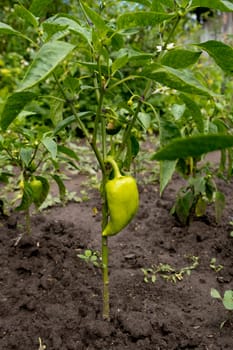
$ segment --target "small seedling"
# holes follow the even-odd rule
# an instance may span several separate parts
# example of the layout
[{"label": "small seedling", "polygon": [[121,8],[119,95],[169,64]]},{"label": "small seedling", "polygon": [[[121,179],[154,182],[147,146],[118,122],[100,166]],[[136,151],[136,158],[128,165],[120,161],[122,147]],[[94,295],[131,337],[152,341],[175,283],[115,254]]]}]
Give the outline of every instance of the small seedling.
[{"label": "small seedling", "polygon": [[43,344],[41,338],[39,337],[38,341],[39,339],[39,349],[37,350],[45,350],[46,349],[46,345]]},{"label": "small seedling", "polygon": [[[224,306],[226,310],[231,311],[233,310],[233,290],[227,290],[224,292],[224,296],[222,297],[219,292],[215,288],[211,288],[211,297],[221,300],[223,305]],[[225,324],[228,320],[229,319],[227,319],[220,323],[220,329],[222,329]]]},{"label": "small seedling", "polygon": [[84,251],[84,254],[78,254],[77,256],[81,259],[88,263],[90,263],[96,267],[101,267],[102,265],[101,256],[99,252],[97,251],[93,251],[89,249],[88,249]]},{"label": "small seedling", "polygon": [[233,310],[233,290],[226,290],[224,293],[223,299],[217,289],[211,288],[211,296],[214,298],[221,300],[225,308],[225,309],[229,310]]},{"label": "small seedling", "polygon": [[211,269],[215,271],[216,273],[220,271],[224,268],[223,265],[219,264],[218,266],[216,263],[216,258],[212,258],[210,262],[210,265],[209,265]]},{"label": "small seedling", "polygon": [[160,263],[157,265],[153,265],[149,268],[143,268],[141,269],[144,274],[144,282],[148,283],[149,282],[155,283],[157,279],[158,275],[167,281],[169,281],[175,283],[182,280],[185,274],[190,275],[192,270],[194,270],[199,264],[199,258],[195,256],[190,256],[192,257],[188,257],[192,262],[191,266],[184,267],[179,270],[177,270],[170,265],[168,264],[164,264]]},{"label": "small seedling", "polygon": [[[230,232],[230,237],[233,237],[233,231]],[[233,225],[233,221],[230,221],[229,223],[232,227]]]}]

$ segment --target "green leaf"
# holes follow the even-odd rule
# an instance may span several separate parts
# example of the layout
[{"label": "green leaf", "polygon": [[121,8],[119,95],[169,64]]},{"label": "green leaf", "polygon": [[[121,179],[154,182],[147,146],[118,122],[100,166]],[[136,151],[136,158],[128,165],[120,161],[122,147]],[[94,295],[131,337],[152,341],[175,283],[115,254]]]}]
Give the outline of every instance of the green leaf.
[{"label": "green leaf", "polygon": [[16,14],[23,19],[28,23],[32,25],[33,27],[37,28],[39,25],[39,23],[36,17],[28,10],[22,5],[17,5],[17,3],[14,7]]},{"label": "green leaf", "polygon": [[206,42],[196,45],[206,51],[215,61],[216,63],[223,71],[232,73],[233,71],[233,48],[219,41],[211,40]]},{"label": "green leaf", "polygon": [[188,93],[193,94],[208,96],[213,96],[214,94],[207,88],[202,85],[195,77],[191,71],[185,70],[178,70],[171,67],[164,66],[160,66],[156,64],[152,64],[145,67],[139,75],[149,78],[169,87],[176,90]]},{"label": "green leaf", "polygon": [[174,18],[174,14],[163,13],[153,12],[137,11],[133,11],[135,12],[131,12],[125,13],[119,16],[117,20],[117,25],[118,29],[123,29],[136,27],[155,26],[167,20]]},{"label": "green leaf", "polygon": [[58,125],[57,124],[63,120],[63,112],[64,102],[63,100],[58,98],[55,98],[51,100],[50,105],[50,110],[49,117],[51,120],[54,126]]},{"label": "green leaf", "polygon": [[131,148],[132,158],[135,158],[139,152],[140,148],[139,142],[138,142],[137,138],[133,135],[131,135],[130,138],[131,144]]},{"label": "green leaf", "polygon": [[171,112],[174,117],[175,121],[179,121],[182,117],[184,114],[186,108],[185,104],[180,104],[174,103],[171,107]]},{"label": "green leaf", "polygon": [[45,16],[46,13],[49,8],[50,4],[54,3],[53,2],[53,0],[33,0],[31,3],[29,10],[36,16],[38,17],[42,17]]},{"label": "green leaf", "polygon": [[209,152],[226,148],[233,147],[233,136],[228,135],[214,134],[210,134],[208,135],[198,135],[182,138],[176,139],[172,141],[157,152],[152,156],[152,160],[173,160],[181,158],[196,157]]},{"label": "green leaf", "polygon": [[192,0],[192,4],[190,9],[192,9],[198,7],[207,7],[213,9],[215,9],[226,12],[230,12],[233,11],[233,5],[230,1],[222,0]]},{"label": "green leaf", "polygon": [[11,173],[7,172],[2,172],[1,170],[0,175],[0,182],[7,184],[9,183],[9,179],[10,177],[14,177],[15,175]]},{"label": "green leaf", "polygon": [[119,59],[123,56],[127,56],[129,61],[134,64],[140,65],[144,65],[145,64],[145,60],[149,60],[150,59],[153,57],[153,54],[148,53],[135,50],[131,48],[123,48],[118,51],[118,55]]},{"label": "green leaf", "polygon": [[178,138],[181,136],[180,130],[176,124],[168,119],[166,116],[167,115],[160,115],[159,118],[159,132],[160,144],[163,145],[167,144],[169,142],[173,139]]},{"label": "green leaf", "polygon": [[74,46],[68,43],[60,41],[53,41],[44,44],[40,49],[36,55],[25,76],[18,90],[24,90],[32,87],[40,82],[46,78],[57,66],[60,63],[64,60],[69,53],[73,50]]},{"label": "green leaf", "polygon": [[86,27],[82,27],[77,21],[75,17],[62,15],[57,15],[53,17],[51,17],[44,22],[43,25],[46,29],[46,25],[51,24],[49,25],[59,26],[62,28],[66,28],[73,33],[81,35],[90,45],[91,43],[91,31]]},{"label": "green leaf", "polygon": [[66,127],[70,125],[74,122],[76,121],[76,117],[73,115],[71,116],[70,116],[59,122],[54,131],[54,135],[58,134],[61,130],[65,129]]},{"label": "green leaf", "polygon": [[80,82],[77,78],[69,76],[67,76],[64,81],[63,83],[65,87],[66,88],[71,92],[74,94],[75,94],[80,86]]},{"label": "green leaf", "polygon": [[199,58],[201,54],[201,51],[197,52],[188,50],[180,49],[172,49],[174,50],[170,50],[162,57],[161,62],[163,65],[178,69],[182,68],[186,68],[196,63]]},{"label": "green leaf", "polygon": [[16,35],[23,36],[23,34],[17,31],[9,25],[2,22],[0,22],[0,34],[4,34],[3,35],[7,34],[12,35]]},{"label": "green leaf", "polygon": [[108,33],[108,39],[106,40],[110,41],[111,39],[112,50],[115,51],[113,50],[117,51],[121,49],[125,44],[122,34],[117,33],[112,30],[111,29]]},{"label": "green leaf", "polygon": [[26,210],[30,207],[33,202],[32,190],[28,182],[24,181],[24,185],[23,194],[21,201],[21,203],[14,209],[17,211]]},{"label": "green leaf", "polygon": [[137,118],[141,125],[145,130],[148,130],[151,124],[151,118],[150,114],[149,114],[145,112],[139,112]]},{"label": "green leaf", "polygon": [[103,19],[98,13],[94,11],[86,5],[85,5],[83,1],[80,1],[81,4],[83,9],[87,16],[90,20],[95,26],[99,33],[104,34],[106,34],[110,29],[110,27],[108,27]]},{"label": "green leaf", "polygon": [[93,252],[91,250],[87,249],[86,251],[85,249],[85,256],[89,258],[92,256]]},{"label": "green leaf", "polygon": [[[59,14],[56,15],[51,17],[42,22],[42,26],[44,34],[43,36],[44,42],[59,40],[68,35],[70,30],[69,29],[69,25],[65,20],[63,23],[62,17],[60,21],[59,18]],[[62,14],[61,17],[63,16]]]},{"label": "green leaf", "polygon": [[64,26],[57,24],[46,22],[45,22],[41,25],[43,26],[44,38],[44,42],[47,42],[51,40],[59,40],[63,38],[67,35],[69,34],[69,29],[68,31],[67,26]]},{"label": "green leaf", "polygon": [[113,62],[111,69],[112,67],[112,74],[114,75],[118,70],[126,65],[128,61],[129,60],[128,55],[124,55],[119,57]]},{"label": "green leaf", "polygon": [[62,182],[62,178],[56,174],[55,174],[52,176],[56,183],[57,183],[59,191],[59,196],[61,201],[63,202],[65,198],[66,192],[66,188],[63,181]]},{"label": "green leaf", "polygon": [[127,140],[126,147],[127,145],[127,150],[126,155],[124,161],[124,166],[129,169],[132,162],[132,161],[135,157],[137,154],[139,150],[139,144],[136,137],[134,135],[130,135],[132,136]]},{"label": "green leaf", "polygon": [[199,107],[194,100],[188,97],[188,96],[184,94],[180,94],[180,98],[182,99],[190,113],[193,120],[194,121],[199,132],[202,133],[204,132],[204,119],[202,115],[201,111]]},{"label": "green leaf", "polygon": [[207,177],[206,179],[205,188],[205,192],[206,196],[209,201],[213,201],[214,198],[214,194],[216,190],[216,186],[214,182],[211,177]]},{"label": "green leaf", "polygon": [[23,162],[27,168],[27,166],[28,166],[31,160],[33,152],[33,149],[31,148],[21,148],[20,151],[20,157]]},{"label": "green leaf", "polygon": [[197,196],[200,194],[204,194],[206,189],[206,182],[204,177],[200,176],[196,177],[191,177],[189,180],[189,184],[193,187],[194,191],[194,195]]},{"label": "green leaf", "polygon": [[78,160],[79,160],[79,158],[76,153],[77,152],[75,152],[71,149],[65,146],[59,145],[58,146],[58,152],[60,152],[68,156],[73,159]]},{"label": "green leaf", "polygon": [[23,109],[35,96],[32,92],[16,92],[9,96],[4,107],[1,117],[1,128],[5,131],[8,127]]},{"label": "green leaf", "polygon": [[161,196],[163,192],[166,187],[170,181],[175,171],[177,161],[169,161],[165,160],[160,162],[160,194]]},{"label": "green leaf", "polygon": [[174,4],[174,0],[159,0],[161,1],[156,0],[152,0],[152,2],[151,9],[156,11],[160,11],[165,9],[163,8],[166,7],[170,9],[173,9],[175,2]]},{"label": "green leaf", "polygon": [[54,135],[55,135],[68,126],[75,122],[77,122],[78,118],[86,117],[94,115],[92,111],[84,111],[86,112],[81,112],[77,114],[77,117],[73,115],[66,118],[60,122],[59,122],[54,131]]},{"label": "green leaf", "polygon": [[211,297],[218,299],[222,299],[220,294],[215,288],[211,288]]},{"label": "green leaf", "polygon": [[224,307],[228,310],[233,310],[233,290],[229,290],[225,291],[224,295],[223,302]]},{"label": "green leaf", "polygon": [[57,154],[57,144],[53,139],[52,137],[44,137],[41,142],[42,142],[45,147],[51,155],[52,159],[54,159],[55,161]]},{"label": "green leaf", "polygon": [[223,193],[219,191],[217,191],[214,193],[215,203],[215,214],[216,222],[219,223],[221,219],[223,211],[224,211],[225,205],[225,197]]},{"label": "green leaf", "polygon": [[151,2],[148,0],[125,0],[128,2],[132,2],[144,5],[150,7],[151,6]]},{"label": "green leaf", "polygon": [[152,0],[151,10],[154,11],[159,12],[163,12],[164,10],[163,5],[159,2],[156,0]]},{"label": "green leaf", "polygon": [[174,207],[172,209],[172,213],[177,215],[178,218],[180,222],[184,225],[186,225],[188,222],[191,212],[192,207],[195,199],[193,194],[191,190],[187,190],[186,192],[180,193],[179,194]]}]

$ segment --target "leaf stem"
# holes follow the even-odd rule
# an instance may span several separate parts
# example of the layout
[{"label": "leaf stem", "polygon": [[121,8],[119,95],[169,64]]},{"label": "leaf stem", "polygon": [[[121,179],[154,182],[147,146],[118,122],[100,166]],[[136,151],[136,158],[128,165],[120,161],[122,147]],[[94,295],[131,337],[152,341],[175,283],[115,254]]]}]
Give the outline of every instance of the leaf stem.
[{"label": "leaf stem", "polygon": [[174,23],[172,28],[162,48],[162,51],[166,50],[167,46],[169,43],[171,39],[172,38],[175,31],[180,21],[181,17],[180,15],[177,15],[176,20]]},{"label": "leaf stem", "polygon": [[120,177],[122,176],[120,172],[119,168],[115,160],[110,156],[108,156],[105,160],[106,163],[110,163],[111,164],[114,171],[114,176],[115,178]]},{"label": "leaf stem", "polygon": [[55,80],[58,85],[65,100],[69,105],[75,117],[80,128],[83,132],[96,157],[99,164],[103,173],[105,173],[105,168],[103,160],[99,151],[96,145],[96,140],[93,141],[91,138],[89,133],[84,124],[78,115],[78,114],[73,103],[68,97],[60,82],[54,73],[53,74]]},{"label": "leaf stem", "polygon": [[116,158],[118,158],[120,154],[124,149],[130,136],[132,129],[135,123],[139,113],[142,102],[141,99],[138,102],[137,107],[134,113],[133,117],[130,122],[128,126],[125,131],[124,136],[123,134],[123,139]]},{"label": "leaf stem", "polygon": [[128,76],[118,81],[112,85],[111,84],[108,88],[108,92],[109,91],[113,89],[113,91],[116,87],[117,86],[129,80],[133,80],[137,78],[141,78],[141,79],[145,77],[141,76],[138,76],[130,75],[132,76]]}]

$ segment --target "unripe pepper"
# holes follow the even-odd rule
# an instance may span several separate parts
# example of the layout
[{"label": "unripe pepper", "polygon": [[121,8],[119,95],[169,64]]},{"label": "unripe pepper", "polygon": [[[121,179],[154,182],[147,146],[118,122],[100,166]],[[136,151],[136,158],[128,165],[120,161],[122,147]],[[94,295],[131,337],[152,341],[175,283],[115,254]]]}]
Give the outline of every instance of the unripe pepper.
[{"label": "unripe pepper", "polygon": [[43,185],[41,181],[35,178],[33,178],[33,179],[29,184],[32,191],[32,196],[34,201],[38,201],[40,199],[43,188]]},{"label": "unripe pepper", "polygon": [[103,236],[111,236],[116,234],[122,230],[132,220],[136,213],[138,209],[139,205],[139,195],[137,186],[136,181],[132,176],[124,176],[121,174],[116,162],[112,157],[107,157],[106,162],[111,163],[114,173],[114,178],[107,181],[105,189],[106,193],[110,219],[108,223],[102,233]]}]

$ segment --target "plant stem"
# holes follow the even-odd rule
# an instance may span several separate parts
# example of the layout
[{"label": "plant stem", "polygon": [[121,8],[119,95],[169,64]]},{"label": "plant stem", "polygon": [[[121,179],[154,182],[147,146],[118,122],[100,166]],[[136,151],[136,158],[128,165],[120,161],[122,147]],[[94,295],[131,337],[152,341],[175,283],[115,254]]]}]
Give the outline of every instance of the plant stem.
[{"label": "plant stem", "polygon": [[[97,93],[97,97],[98,107],[96,113],[95,123],[93,137],[91,138],[88,131],[82,121],[79,117],[72,101],[68,97],[65,91],[54,73],[54,77],[61,91],[64,98],[69,105],[77,121],[79,126],[83,132],[96,157],[101,169],[102,173],[103,194],[102,217],[102,229],[106,226],[108,219],[108,208],[105,188],[106,178],[106,172],[104,160],[106,156],[107,152],[106,147],[106,138],[105,121],[102,115],[102,108],[105,90],[105,88],[102,84],[101,78],[101,74],[99,75],[100,81],[100,86]],[[107,237],[102,236],[102,265],[103,287],[103,319],[109,320],[110,316],[109,295],[109,284],[108,261],[108,242]],[[97,146],[97,135],[98,131],[99,123],[101,123],[102,147],[102,156]],[[96,86],[97,83],[95,79],[94,85]]]},{"label": "plant stem", "polygon": [[141,76],[131,75],[129,76],[128,76],[118,81],[112,85],[111,84],[108,88],[108,91],[114,90],[117,86],[124,83],[129,80],[135,80],[136,78],[140,79],[145,78]]},{"label": "plant stem", "polygon": [[65,100],[69,105],[75,117],[80,128],[83,132],[88,141],[90,142],[90,138],[89,133],[85,126],[79,117],[73,103],[68,97],[60,82],[55,73],[53,73],[54,78]]},{"label": "plant stem", "polygon": [[96,157],[103,173],[105,173],[105,168],[104,163],[101,156],[99,151],[96,145],[96,141],[95,140],[93,141],[90,136],[89,133],[81,119],[79,117],[76,110],[74,105],[72,101],[70,100],[66,94],[66,93],[55,74],[53,74],[57,84],[58,84],[59,87],[65,100],[69,105],[75,117],[80,128],[83,132]]},{"label": "plant stem", "polygon": [[132,129],[136,121],[142,103],[140,99],[138,102],[138,104],[132,119],[131,120],[128,126],[125,131],[121,145],[120,149],[119,147],[119,151],[117,155],[118,157],[120,154],[124,149],[130,136],[131,132]]},{"label": "plant stem", "polygon": [[169,43],[179,23],[181,18],[180,15],[178,15],[171,30],[165,43],[164,44],[162,49],[163,49],[162,51],[166,50],[167,46]]},{"label": "plant stem", "polygon": [[109,282],[108,263],[108,257],[109,253],[108,248],[108,237],[104,236],[102,236],[102,266],[103,286],[103,309],[102,313],[103,319],[108,320],[109,322],[110,316],[109,295]]},{"label": "plant stem", "polygon": [[[108,237],[102,235],[102,250],[101,254],[102,258],[102,273],[103,287],[102,294],[103,292],[103,297],[102,316],[104,320],[108,320],[110,319],[109,292],[109,282],[108,261],[108,257],[109,253],[108,246]],[[108,222],[108,208],[107,197],[105,187],[107,179],[106,172],[106,170],[102,175],[102,196],[103,200],[102,207],[102,232],[106,226]]]},{"label": "plant stem", "polygon": [[93,138],[93,144],[96,145],[97,139],[97,134],[100,121],[101,123],[101,128],[102,142],[103,158],[105,158],[104,149],[105,151],[106,145],[103,143],[106,143],[106,140],[104,136],[105,134],[105,124],[104,127],[104,131],[102,126],[104,122],[104,118],[102,118],[101,114],[103,102],[104,95],[104,91],[102,87],[101,86],[100,91],[98,105],[97,112],[96,110],[96,115],[94,127]]}]

